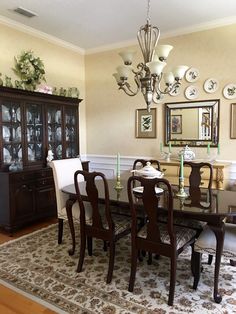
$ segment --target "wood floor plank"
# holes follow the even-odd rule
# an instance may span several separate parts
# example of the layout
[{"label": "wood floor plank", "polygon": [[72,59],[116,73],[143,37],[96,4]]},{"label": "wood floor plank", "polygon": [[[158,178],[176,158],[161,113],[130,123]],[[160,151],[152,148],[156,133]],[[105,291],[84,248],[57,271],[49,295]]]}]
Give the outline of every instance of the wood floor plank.
[{"label": "wood floor plank", "polygon": [[[15,291],[0,284],[0,314],[55,314],[55,312],[36,302],[16,292]],[[57,222],[57,219],[51,218],[35,224],[34,224],[16,232],[11,236],[3,230],[0,231],[0,244],[7,242],[11,240],[16,239],[23,235],[27,234]]]}]

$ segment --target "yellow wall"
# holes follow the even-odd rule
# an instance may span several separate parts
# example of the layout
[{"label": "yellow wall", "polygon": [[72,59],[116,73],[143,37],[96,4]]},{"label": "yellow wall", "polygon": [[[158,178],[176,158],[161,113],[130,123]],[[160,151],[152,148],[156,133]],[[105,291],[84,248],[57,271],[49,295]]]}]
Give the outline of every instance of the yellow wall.
[{"label": "yellow wall", "polygon": [[[118,90],[114,79],[111,74],[115,72],[115,67],[123,62],[117,53],[123,49],[107,51],[84,56],[78,53],[47,41],[18,31],[7,26],[0,25],[0,72],[8,75],[15,79],[14,73],[11,69],[14,63],[14,57],[20,54],[22,50],[32,49],[43,61],[45,65],[47,84],[52,86],[61,87],[77,86],[80,90],[80,98],[84,99],[80,106],[80,136],[81,154],[103,154],[114,155],[119,151],[122,155],[133,156],[139,155],[150,156],[159,156],[160,142],[164,142],[164,104],[157,104],[157,139],[135,139],[135,110],[139,108],[145,108],[144,100],[141,94],[131,97]],[[195,84],[199,89],[200,93],[198,99],[220,99],[220,136],[221,154],[220,159],[236,159],[236,144],[236,140],[229,139],[230,129],[230,105],[233,101],[225,99],[222,94],[223,87],[229,83],[236,83],[235,71],[236,67],[236,60],[235,56],[236,46],[236,24],[233,25],[166,39],[160,42],[172,44],[174,49],[169,56],[167,70],[173,65],[184,64],[195,67],[200,70],[200,78]],[[207,94],[203,89],[203,82],[210,77],[218,79],[220,83],[220,89],[215,94]],[[166,96],[164,102],[187,100],[184,96],[184,89],[190,84],[184,81],[180,95],[176,97]],[[193,148],[198,158],[205,157],[206,148]],[[134,49],[138,51],[134,65],[141,60],[140,49],[135,45]],[[174,148],[172,152],[177,153],[180,148]]]},{"label": "yellow wall", "polygon": [[[122,64],[122,60],[118,54],[122,49],[115,50],[88,55],[85,57],[86,79],[86,99],[87,121],[87,152],[90,154],[114,154],[118,151],[123,155],[131,155],[158,156],[159,152],[160,142],[164,142],[164,107],[161,103],[157,105],[157,139],[135,139],[135,110],[139,108],[145,108],[144,98],[140,95],[130,97],[118,90],[114,79],[112,75],[115,71],[117,65]],[[222,94],[222,90],[225,85],[229,83],[236,83],[235,71],[236,67],[236,60],[235,56],[236,46],[236,41],[232,39],[236,37],[236,24],[233,25],[166,39],[160,42],[164,43],[168,43],[175,46],[168,59],[168,65],[175,65],[182,64],[195,67],[200,71],[200,78],[195,84],[199,89],[199,95],[198,100],[211,99],[220,99],[220,136],[221,154],[220,159],[236,159],[236,146],[236,140],[230,139],[230,104],[234,101],[225,99]],[[217,92],[210,94],[206,93],[203,89],[204,81],[209,78],[214,78],[219,80],[220,86]],[[187,100],[184,96],[184,89],[191,84],[184,80],[181,93],[178,97],[165,96],[164,102],[180,101]],[[204,157],[206,153],[206,148],[193,148],[198,158]],[[136,65],[138,61],[141,61],[140,50],[138,46],[133,48],[138,52],[134,61],[133,65]],[[175,154],[180,148],[174,148],[173,153]],[[211,151],[217,152],[216,148]]]},{"label": "yellow wall", "polygon": [[22,51],[31,50],[35,53],[35,55],[41,58],[45,66],[46,78],[48,86],[62,87],[66,88],[75,86],[79,88],[80,92],[80,98],[84,99],[80,104],[80,153],[86,153],[86,128],[85,107],[85,77],[84,56],[78,53],[51,43],[47,41],[16,30],[14,29],[0,24],[0,70],[4,81],[5,75],[11,76],[13,82],[17,78],[12,70],[14,66],[14,56],[20,55]]}]

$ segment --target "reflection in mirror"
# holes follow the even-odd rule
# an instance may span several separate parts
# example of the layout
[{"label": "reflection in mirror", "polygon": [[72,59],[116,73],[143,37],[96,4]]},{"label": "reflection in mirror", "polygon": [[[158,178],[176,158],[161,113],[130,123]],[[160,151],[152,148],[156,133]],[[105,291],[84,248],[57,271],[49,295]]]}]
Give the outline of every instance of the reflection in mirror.
[{"label": "reflection in mirror", "polygon": [[219,108],[220,100],[206,100],[204,101],[178,102],[165,104],[165,130],[166,134],[165,143],[167,146],[170,141],[173,146],[182,146],[186,145],[193,146],[205,146],[209,143],[213,146],[217,146],[219,138]]}]

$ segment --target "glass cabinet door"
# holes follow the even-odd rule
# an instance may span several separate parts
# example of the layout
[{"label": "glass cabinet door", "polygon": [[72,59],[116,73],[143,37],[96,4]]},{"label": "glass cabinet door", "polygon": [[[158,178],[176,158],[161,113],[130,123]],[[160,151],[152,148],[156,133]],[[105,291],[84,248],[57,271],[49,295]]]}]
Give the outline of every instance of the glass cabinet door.
[{"label": "glass cabinet door", "polygon": [[19,103],[4,101],[1,106],[1,118],[2,122],[1,126],[2,138],[2,161],[4,165],[10,164],[15,161],[21,162],[22,158],[22,113],[21,105]]},{"label": "glass cabinet door", "polygon": [[25,153],[27,159],[29,163],[30,163],[43,160],[43,122],[42,109],[41,105],[37,104],[27,104],[26,107],[25,111],[26,123],[26,138],[27,148]]},{"label": "glass cabinet door", "polygon": [[77,145],[78,140],[76,130],[77,116],[77,112],[76,108],[72,108],[68,107],[66,108],[65,109],[65,129],[66,157],[69,158],[76,157],[78,154],[78,143]]},{"label": "glass cabinet door", "polygon": [[54,159],[62,159],[63,157],[63,153],[62,146],[63,148],[62,141],[62,108],[59,106],[50,106],[48,107],[47,116],[47,129],[48,145],[48,149],[51,149],[54,155]]}]

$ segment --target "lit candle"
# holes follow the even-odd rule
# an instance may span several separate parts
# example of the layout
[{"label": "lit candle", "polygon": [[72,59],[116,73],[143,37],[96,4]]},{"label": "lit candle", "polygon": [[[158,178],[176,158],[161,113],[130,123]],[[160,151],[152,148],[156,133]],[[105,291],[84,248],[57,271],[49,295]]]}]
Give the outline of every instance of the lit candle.
[{"label": "lit candle", "polygon": [[219,156],[220,154],[220,144],[218,142],[217,152]]},{"label": "lit candle", "polygon": [[210,143],[208,143],[207,146],[207,153],[209,156],[210,152]]},{"label": "lit candle", "polygon": [[160,144],[160,152],[163,152],[163,145],[161,141]]},{"label": "lit candle", "polygon": [[171,153],[171,142],[169,140],[169,153]]},{"label": "lit candle", "polygon": [[120,155],[121,154],[117,153],[117,166],[116,164],[117,168],[117,177],[120,177]]},{"label": "lit candle", "polygon": [[184,178],[183,173],[183,164],[184,160],[183,155],[182,153],[180,156],[180,178],[184,179],[182,178]]}]

